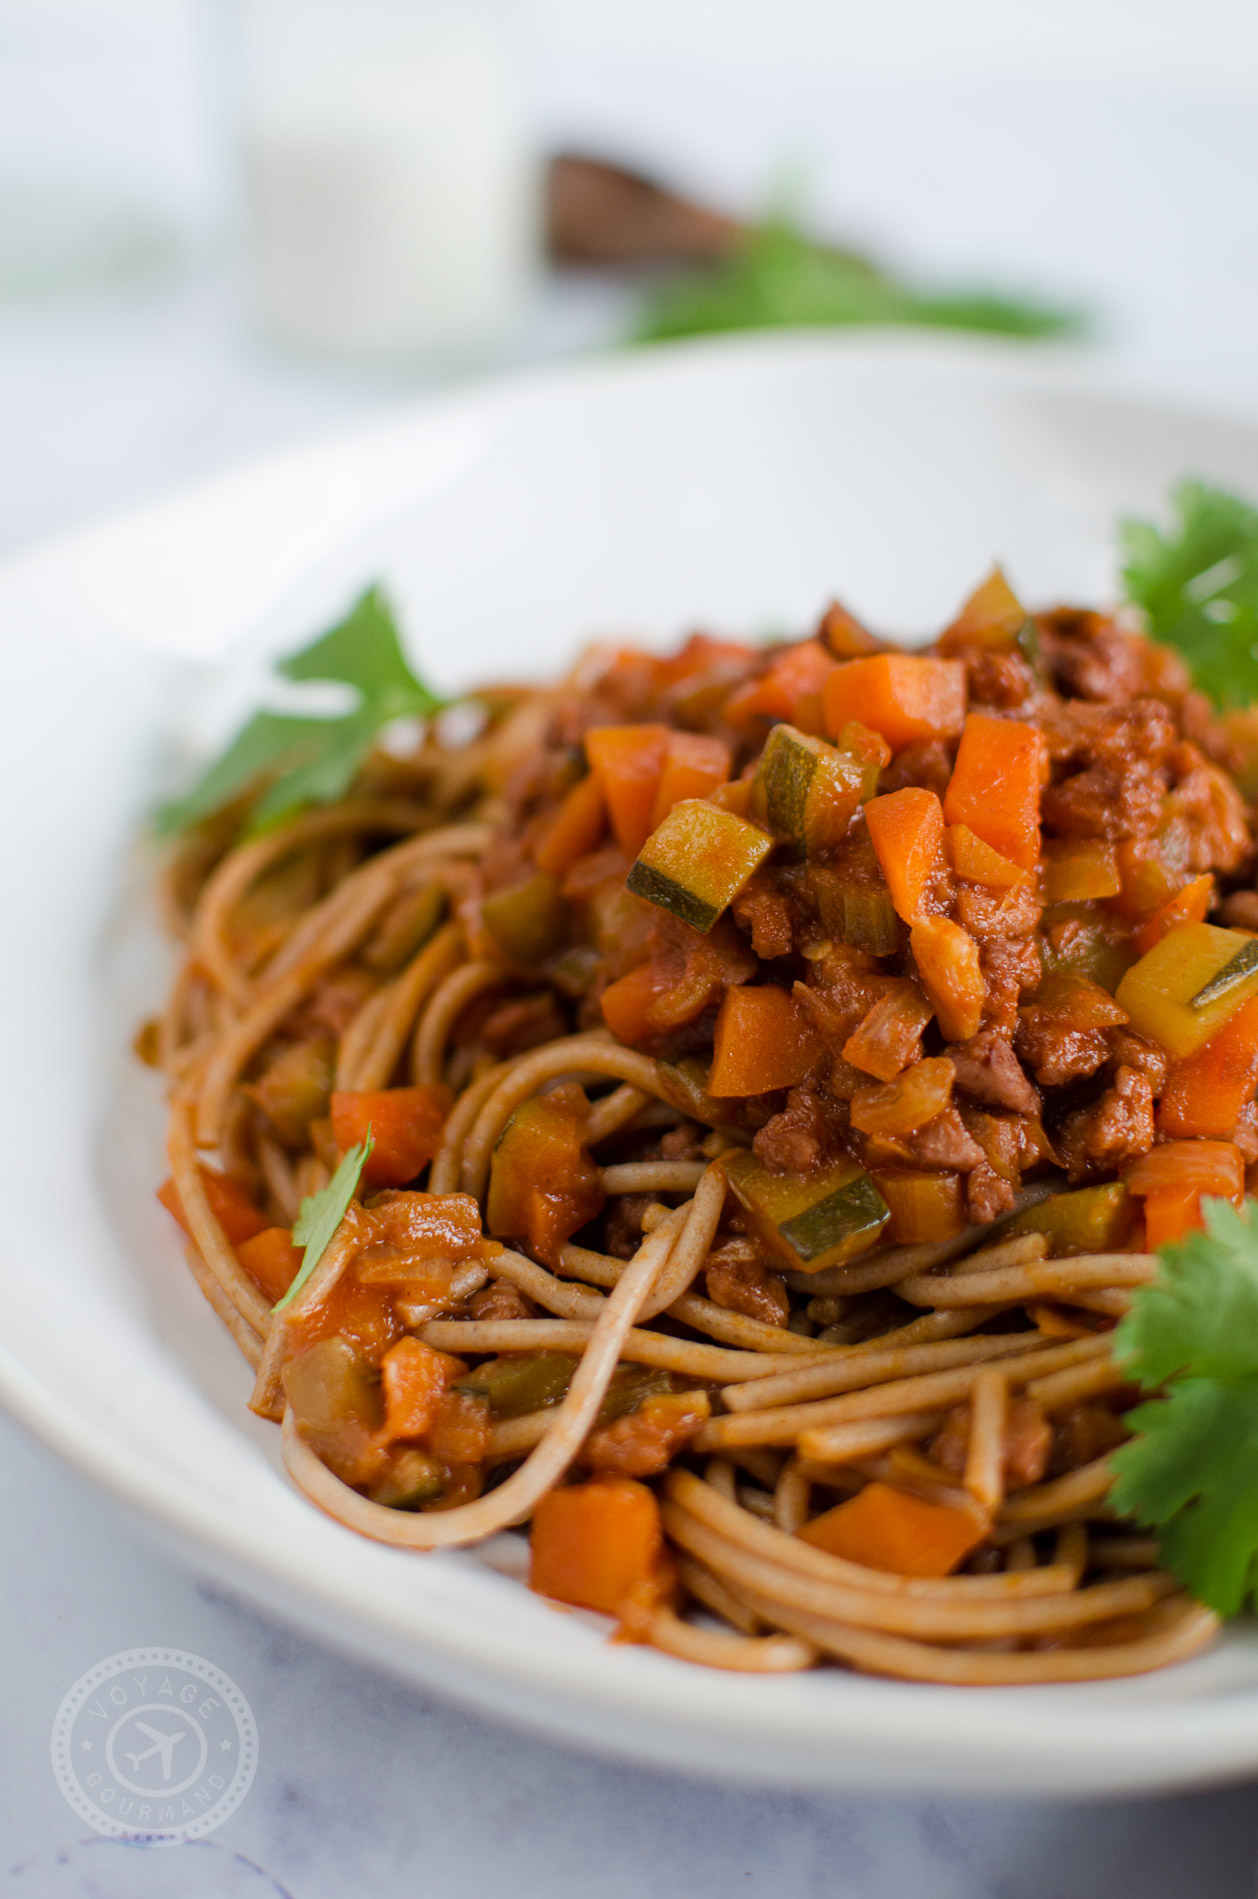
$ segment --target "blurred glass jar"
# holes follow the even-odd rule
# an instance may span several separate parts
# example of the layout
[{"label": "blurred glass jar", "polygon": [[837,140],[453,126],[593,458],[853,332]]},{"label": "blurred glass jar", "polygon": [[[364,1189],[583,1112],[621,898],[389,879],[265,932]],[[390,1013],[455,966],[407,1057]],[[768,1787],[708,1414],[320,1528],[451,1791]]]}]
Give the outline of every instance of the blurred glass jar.
[{"label": "blurred glass jar", "polygon": [[529,131],[522,73],[520,0],[238,0],[240,125],[249,268],[258,316],[270,335],[306,349],[384,359],[481,360],[503,351],[527,306],[541,246],[540,169]]}]

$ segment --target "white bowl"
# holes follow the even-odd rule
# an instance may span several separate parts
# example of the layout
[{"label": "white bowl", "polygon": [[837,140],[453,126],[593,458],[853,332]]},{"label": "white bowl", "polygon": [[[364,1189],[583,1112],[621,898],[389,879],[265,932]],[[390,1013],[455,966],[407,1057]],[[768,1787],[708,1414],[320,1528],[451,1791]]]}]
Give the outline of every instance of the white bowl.
[{"label": "white bowl", "polygon": [[1258,493],[1258,428],[1106,394],[1052,360],[989,347],[807,337],[687,347],[547,372],[421,407],[331,443],[247,468],[168,502],[40,549],[0,573],[4,678],[0,754],[8,924],[0,941],[0,1022],[6,1061],[0,1116],[5,1218],[0,1229],[0,1394],[14,1413],[66,1457],[175,1538],[197,1562],[282,1616],[388,1668],[524,1724],[659,1764],[798,1786],[872,1785],[1070,1793],[1200,1782],[1258,1767],[1258,1641],[1241,1629],[1193,1664],[1131,1681],[1072,1688],[961,1690],[893,1683],[830,1670],[775,1681],[720,1674],[606,1642],[592,1619],[551,1609],[508,1576],[510,1537],[479,1554],[406,1555],[359,1539],[315,1512],[281,1476],[276,1431],[248,1414],[248,1372],[193,1285],[152,1190],[163,1172],[159,1091],[126,1051],[131,1031],[156,1002],[166,970],[136,837],[145,810],[178,772],[177,742],[215,737],[258,685],[258,654],[307,638],[365,581],[381,576],[399,597],[418,660],[441,685],[554,670],[591,634],[626,633],[662,641],[696,624],[738,631],[806,627],[833,591],[880,626],[913,634],[942,624],[996,555],[1033,602],[1111,596],[1115,516],[1158,509],[1177,477],[1196,472]]}]

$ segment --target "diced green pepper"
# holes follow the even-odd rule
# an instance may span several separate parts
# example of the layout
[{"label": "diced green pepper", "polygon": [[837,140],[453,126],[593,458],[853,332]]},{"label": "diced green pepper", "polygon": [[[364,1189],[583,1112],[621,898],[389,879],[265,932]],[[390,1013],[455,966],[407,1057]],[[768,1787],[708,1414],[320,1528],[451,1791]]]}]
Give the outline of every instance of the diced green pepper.
[{"label": "diced green pepper", "polygon": [[1132,1026],[1179,1060],[1195,1052],[1220,1031],[1245,1001],[1258,990],[1258,947],[1252,937],[1204,923],[1186,923],[1171,930],[1126,973],[1116,991],[1116,1001],[1127,1011]]},{"label": "diced green pepper", "polygon": [[514,1418],[555,1404],[563,1399],[579,1360],[573,1353],[541,1352],[502,1355],[479,1366],[457,1381],[455,1389],[485,1396],[494,1418]]},{"label": "diced green pepper", "polygon": [[679,802],[647,842],[627,878],[628,889],[706,934],[770,853],[774,841],[763,829],[702,799],[692,799]]},{"label": "diced green pepper", "polygon": [[889,1210],[870,1177],[854,1162],[846,1158],[813,1178],[770,1173],[749,1150],[740,1150],[725,1160],[728,1179],[758,1238],[792,1270],[814,1272],[846,1260],[870,1248],[889,1217]]},{"label": "diced green pepper", "polygon": [[770,830],[811,854],[840,842],[858,805],[872,797],[877,787],[879,760],[832,745],[782,722],[771,729],[753,781],[752,815]]},{"label": "diced green pepper", "polygon": [[481,920],[503,952],[512,962],[534,966],[559,947],[565,935],[566,910],[557,880],[543,871],[486,897],[481,902]]},{"label": "diced green pepper", "polygon": [[1016,1215],[999,1229],[1001,1239],[1040,1232],[1048,1239],[1051,1258],[1111,1251],[1123,1244],[1132,1219],[1129,1189],[1121,1182],[1111,1182],[1052,1196]]}]

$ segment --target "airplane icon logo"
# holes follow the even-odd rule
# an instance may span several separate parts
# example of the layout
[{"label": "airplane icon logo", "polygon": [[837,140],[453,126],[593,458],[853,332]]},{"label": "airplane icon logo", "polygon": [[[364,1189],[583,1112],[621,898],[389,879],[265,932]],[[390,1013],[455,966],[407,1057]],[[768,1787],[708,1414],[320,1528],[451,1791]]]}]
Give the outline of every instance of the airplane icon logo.
[{"label": "airplane icon logo", "polygon": [[153,1744],[147,1749],[137,1752],[126,1751],[134,1773],[145,1762],[160,1752],[162,1782],[169,1782],[171,1776],[174,1750],[178,1743],[187,1738],[187,1731],[182,1729],[172,1734],[160,1731],[137,1719],[136,1726]]}]

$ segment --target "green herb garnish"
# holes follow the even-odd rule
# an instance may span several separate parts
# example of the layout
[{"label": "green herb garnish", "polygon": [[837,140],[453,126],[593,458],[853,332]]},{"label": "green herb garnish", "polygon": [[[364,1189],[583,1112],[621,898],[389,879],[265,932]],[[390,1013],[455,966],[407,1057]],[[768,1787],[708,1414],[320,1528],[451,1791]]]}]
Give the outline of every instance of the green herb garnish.
[{"label": "green herb garnish", "polygon": [[708,268],[664,280],[648,297],[636,328],[636,340],[643,342],[710,333],[781,327],[885,324],[981,331],[1026,338],[1060,336],[1082,328],[1078,315],[976,291],[931,294],[916,291],[861,257],[828,249],[810,240],[793,220],[779,214],[752,228],[731,256]]},{"label": "green herb garnish", "polygon": [[1165,1389],[1165,1395],[1126,1414],[1136,1437],[1111,1456],[1118,1477],[1111,1498],[1121,1512],[1158,1531],[1162,1558],[1193,1596],[1223,1616],[1236,1615],[1258,1592],[1258,1228],[1253,1224],[1254,1200],[1242,1215],[1226,1200],[1205,1198],[1202,1203],[1206,1229],[1160,1249],[1159,1279],[1140,1290],[1114,1337],[1115,1355],[1146,1388]]},{"label": "green herb garnish", "polygon": [[255,786],[265,785],[250,812],[253,829],[266,828],[309,804],[332,802],[346,794],[382,728],[398,718],[432,715],[444,703],[413,674],[404,656],[391,606],[379,588],[373,586],[360,597],[346,618],[303,650],[277,663],[276,672],[288,682],[331,682],[353,688],[359,702],[342,716],[305,717],[262,711],[255,714],[185,796],[165,806],[157,815],[157,829],[165,834],[179,831],[214,813]]},{"label": "green herb garnish", "polygon": [[1258,510],[1230,492],[1195,481],[1184,481],[1172,493],[1176,524],[1166,533],[1148,521],[1126,520],[1120,527],[1124,585],[1128,599],[1142,609],[1150,636],[1178,650],[1189,664],[1196,685],[1222,707],[1258,701]]},{"label": "green herb garnish", "polygon": [[339,1227],[358,1187],[363,1168],[375,1144],[369,1129],[366,1139],[349,1150],[342,1159],[327,1186],[319,1192],[304,1198],[292,1230],[293,1242],[305,1248],[302,1264],[287,1291],[272,1309],[275,1314],[286,1308],[310,1278]]}]

